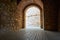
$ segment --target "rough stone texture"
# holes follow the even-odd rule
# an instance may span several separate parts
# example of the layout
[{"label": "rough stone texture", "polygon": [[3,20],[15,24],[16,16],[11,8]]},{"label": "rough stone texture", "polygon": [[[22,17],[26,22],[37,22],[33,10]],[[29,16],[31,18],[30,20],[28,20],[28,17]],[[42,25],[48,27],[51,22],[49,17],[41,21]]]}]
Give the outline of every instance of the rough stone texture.
[{"label": "rough stone texture", "polygon": [[16,20],[15,15],[16,11],[15,13],[16,9],[16,5],[17,6],[16,0],[0,0],[0,30],[6,31],[7,29],[7,31],[10,30],[11,31],[12,30],[16,30],[18,25],[17,21]]},{"label": "rough stone texture", "polygon": [[[6,31],[10,30],[8,31],[15,31],[19,30],[19,29],[24,27],[24,22],[22,21],[24,21],[23,17],[24,19],[23,11],[24,7],[29,4],[32,3],[36,3],[41,6],[41,9],[43,5],[40,5],[43,3],[39,1],[41,0],[36,1],[38,0],[23,0],[20,2],[19,3],[18,5],[17,5],[17,0],[0,0],[0,30]],[[18,6],[19,5],[19,7],[16,6]]]},{"label": "rough stone texture", "polygon": [[[13,31],[19,30],[21,28],[24,27],[24,19],[23,18],[24,18],[24,15],[23,15],[23,10],[26,5],[30,4],[30,3],[36,3],[41,6],[42,9],[43,5],[41,5],[42,3],[40,2],[40,0],[23,0],[21,2],[19,2],[19,4],[17,5],[17,3],[16,0],[0,0],[0,30],[3,30],[3,31],[10,30],[10,31],[13,30]],[[59,5],[60,5],[60,2],[58,3],[57,0],[43,0],[44,1],[44,28],[45,28],[45,30],[54,30],[54,31],[57,31],[58,30],[60,31],[60,18],[59,17],[60,17],[60,6]],[[58,14],[58,10],[59,10],[59,14]],[[19,7],[17,8],[17,6]],[[16,12],[16,10],[18,11]],[[56,4],[59,4],[59,5]],[[58,6],[58,7],[57,7]],[[43,23],[42,23],[43,24]]]},{"label": "rough stone texture", "polygon": [[[19,19],[20,24],[19,22],[20,26],[20,28],[24,28],[25,26],[25,16],[24,9],[31,4],[32,5],[36,4],[40,6],[38,7],[41,7],[43,10],[43,3],[39,0],[23,0],[18,4],[17,9],[17,16],[16,14],[18,21]],[[41,15],[42,15],[42,14],[41,13]],[[19,18],[19,16],[20,16],[20,17]],[[41,21],[42,21],[42,20],[41,19]]]},{"label": "rough stone texture", "polygon": [[58,27],[57,23],[58,24],[57,22],[59,21],[57,21],[58,19],[58,15],[57,4],[56,0],[45,0],[44,3],[44,29],[46,30],[57,31]]}]

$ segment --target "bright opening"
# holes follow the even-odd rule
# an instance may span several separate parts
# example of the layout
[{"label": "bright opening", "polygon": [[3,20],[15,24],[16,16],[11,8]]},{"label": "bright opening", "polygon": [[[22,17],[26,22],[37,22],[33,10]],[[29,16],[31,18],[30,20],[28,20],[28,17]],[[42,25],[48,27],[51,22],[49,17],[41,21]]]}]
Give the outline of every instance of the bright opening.
[{"label": "bright opening", "polygon": [[40,18],[40,9],[36,6],[29,6],[31,7],[27,7],[27,9],[25,11],[25,18],[26,16],[25,21],[25,25],[26,29],[41,29],[40,25],[41,27]]}]

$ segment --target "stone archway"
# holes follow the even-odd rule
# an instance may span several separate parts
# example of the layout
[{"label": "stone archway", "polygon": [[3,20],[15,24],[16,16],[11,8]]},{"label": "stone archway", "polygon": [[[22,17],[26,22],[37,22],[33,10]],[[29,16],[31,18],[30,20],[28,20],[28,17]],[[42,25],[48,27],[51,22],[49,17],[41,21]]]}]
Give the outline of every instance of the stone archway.
[{"label": "stone archway", "polygon": [[26,7],[30,5],[34,5],[38,6],[41,10],[41,15],[40,13],[41,17],[41,21],[40,19],[41,23],[41,27],[45,26],[44,25],[44,19],[43,14],[44,16],[43,11],[43,4],[41,0],[23,0],[18,4],[17,9],[17,15],[15,15],[19,18],[17,18],[20,26],[20,28],[24,28],[24,20],[25,22],[24,18],[25,20],[24,15],[25,15],[24,11]]},{"label": "stone archway", "polygon": [[25,15],[25,20],[24,18],[25,22],[24,21],[25,25],[25,28],[28,29],[33,29],[31,28],[36,29],[34,28],[38,29],[37,28],[40,29],[41,29],[40,24],[41,26],[40,22],[41,24],[40,19],[40,15],[41,11],[40,13],[41,9],[37,6],[35,5],[31,5],[27,7],[26,7],[24,11]]}]

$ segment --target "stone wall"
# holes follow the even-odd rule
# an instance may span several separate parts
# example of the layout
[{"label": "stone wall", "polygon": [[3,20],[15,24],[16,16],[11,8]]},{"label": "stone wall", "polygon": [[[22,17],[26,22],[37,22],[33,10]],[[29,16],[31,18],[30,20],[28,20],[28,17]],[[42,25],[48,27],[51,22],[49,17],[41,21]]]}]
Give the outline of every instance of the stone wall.
[{"label": "stone wall", "polygon": [[[19,23],[20,24],[20,28],[25,28],[25,8],[31,5],[34,5],[38,7],[39,6],[39,9],[41,7],[41,9],[43,9],[43,3],[40,0],[23,0],[19,2],[18,6],[17,6],[17,15],[16,16],[17,16],[17,18],[19,20],[20,23]],[[41,15],[43,14],[41,13]],[[36,5],[36,4],[38,4]],[[37,5],[39,5],[37,6]],[[42,20],[41,21],[42,22]],[[42,19],[42,18],[41,18]]]},{"label": "stone wall", "polygon": [[60,1],[58,1],[58,7],[59,5],[58,10],[59,8],[58,14],[59,12],[58,17],[58,31],[60,31]]},{"label": "stone wall", "polygon": [[12,31],[13,29],[13,31],[17,29],[18,24],[15,17],[16,12],[16,8],[17,4],[16,0],[0,0],[0,30],[5,31]]},{"label": "stone wall", "polygon": [[[21,0],[23,1],[20,0],[21,2],[20,1],[18,5],[17,2],[19,0],[0,0],[0,30],[5,31],[15,31],[19,30],[19,29],[24,27],[24,12],[23,14],[24,8],[25,6],[31,3],[36,3],[40,6],[42,7],[44,5],[40,5],[42,4],[40,0],[36,1],[38,0]],[[19,8],[18,6],[19,4]],[[21,3],[21,4],[20,5],[20,3]]]},{"label": "stone wall", "polygon": [[57,1],[55,0],[45,0],[44,3],[44,29],[47,30],[53,31],[57,31],[58,27],[58,12],[57,5]]},{"label": "stone wall", "polygon": [[[34,2],[32,0],[27,1],[27,3],[26,3],[26,0],[25,1],[24,3],[22,3],[24,1],[20,2],[21,3],[21,5],[19,4],[19,8],[17,8],[18,5],[17,4],[17,0],[0,0],[0,30],[2,30],[2,31],[8,31],[9,30],[9,31],[15,31],[18,30],[23,27],[24,24],[23,24],[24,22],[23,22],[24,21],[23,18],[24,18],[23,11],[22,11],[25,5],[29,4],[29,3],[36,3],[40,5],[42,3],[38,1],[35,0]],[[60,17],[60,6],[56,4],[58,4],[58,2],[56,0],[43,0],[44,1],[44,28],[45,30],[57,31],[58,30],[60,31],[60,18],[59,18]],[[59,9],[59,14],[58,14],[58,9]],[[59,4],[60,4],[60,1]],[[18,9],[20,9],[18,10]],[[26,3],[26,4],[25,4]],[[41,6],[42,7],[42,6]],[[21,10],[22,9],[22,10]]]}]

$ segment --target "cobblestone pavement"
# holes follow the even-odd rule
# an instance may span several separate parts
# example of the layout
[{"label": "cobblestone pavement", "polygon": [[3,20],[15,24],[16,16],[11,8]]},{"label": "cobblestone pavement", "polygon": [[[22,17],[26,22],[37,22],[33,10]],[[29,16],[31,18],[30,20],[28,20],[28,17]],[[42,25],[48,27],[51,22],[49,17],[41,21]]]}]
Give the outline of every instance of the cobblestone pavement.
[{"label": "cobblestone pavement", "polygon": [[47,31],[36,29],[31,29],[33,30],[29,29],[23,29],[17,32],[12,32],[10,31],[6,32],[2,32],[0,29],[0,40],[60,40],[60,33],[58,32],[53,32]]}]

